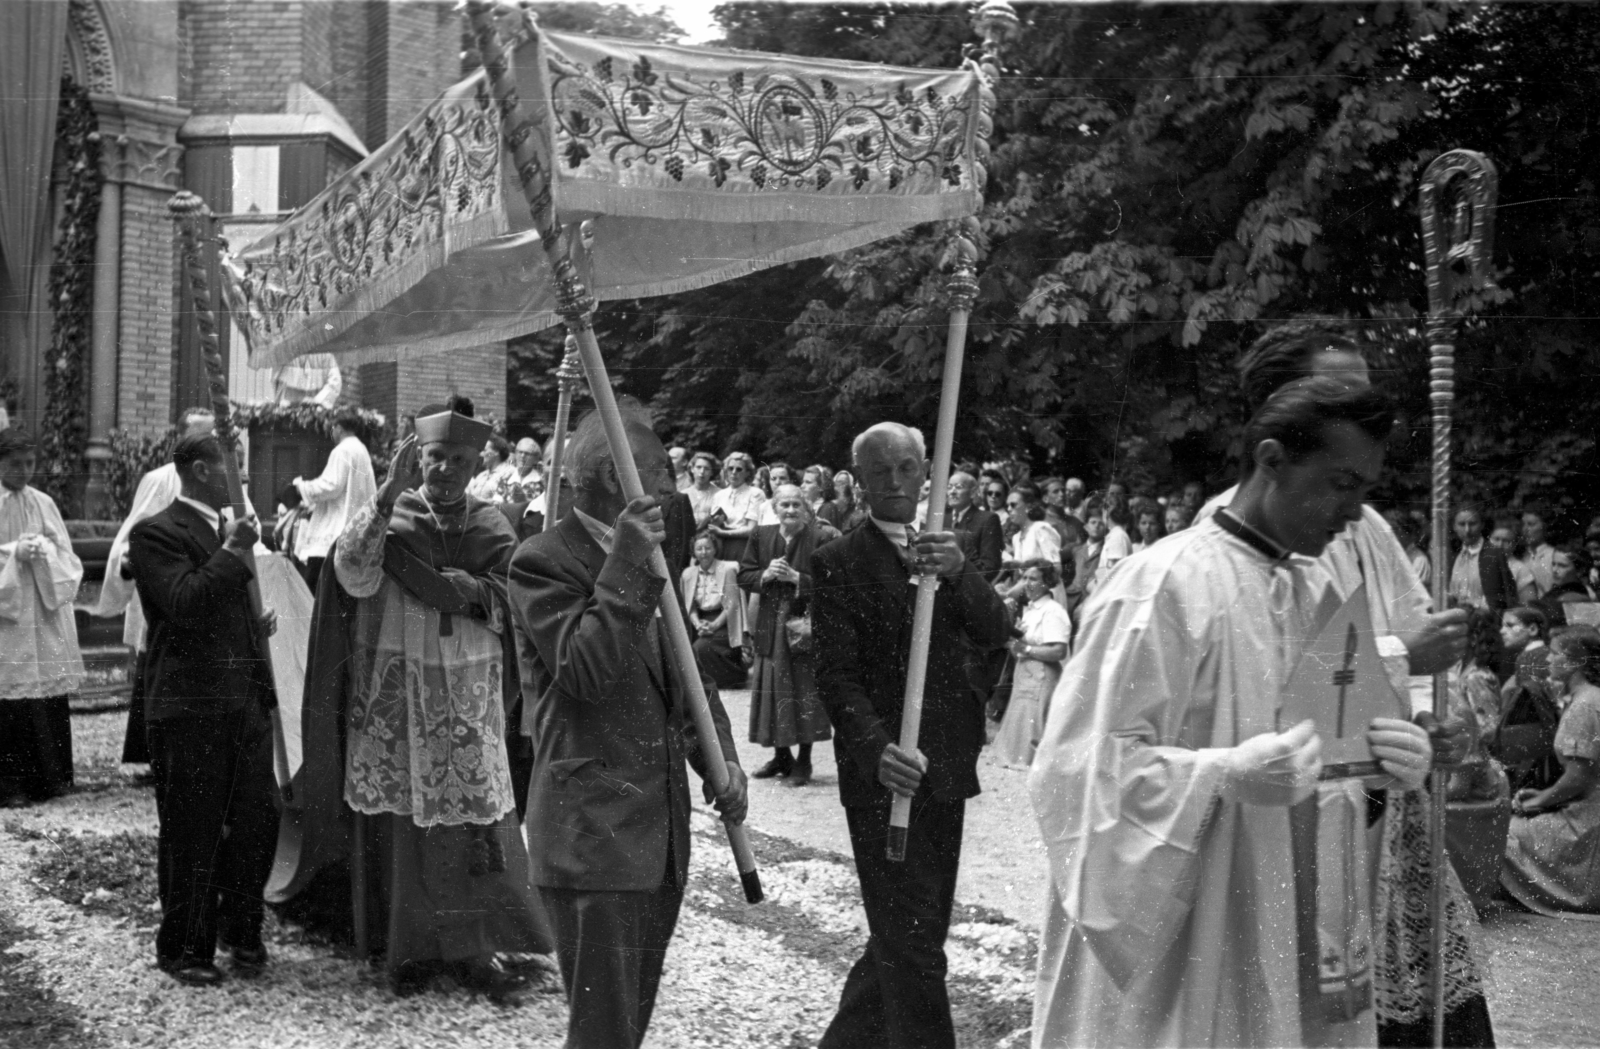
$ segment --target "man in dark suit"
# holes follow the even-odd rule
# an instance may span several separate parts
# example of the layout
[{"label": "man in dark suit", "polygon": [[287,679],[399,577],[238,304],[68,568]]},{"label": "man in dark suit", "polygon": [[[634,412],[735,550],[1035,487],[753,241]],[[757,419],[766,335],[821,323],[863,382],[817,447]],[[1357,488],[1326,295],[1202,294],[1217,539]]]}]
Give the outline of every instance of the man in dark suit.
[{"label": "man in dark suit", "polygon": [[1001,568],[1003,544],[1002,526],[998,515],[977,506],[978,481],[970,474],[960,471],[951,474],[947,488],[946,529],[954,532],[965,558],[989,583],[993,583]]},{"label": "man in dark suit", "polygon": [[720,739],[698,740],[655,612],[667,581],[650,569],[651,556],[667,537],[662,505],[675,491],[671,464],[660,441],[640,419],[629,419],[628,432],[648,497],[626,501],[598,418],[593,413],[578,426],[571,443],[572,514],[519,548],[510,567],[510,586],[528,731],[536,744],[526,823],[533,874],[553,927],[570,1006],[567,1049],[638,1047],[645,1034],[688,875],[690,805],[685,760],[704,776],[701,746],[719,746],[731,772],[729,789],[714,802],[726,821],[743,821],[747,789],[726,715],[710,681],[704,683]]},{"label": "man in dark suit", "polygon": [[[909,528],[928,467],[921,433],[898,424],[882,423],[859,435],[853,447],[854,469],[872,516],[866,524],[818,550],[813,559],[813,631],[820,689],[836,732],[839,781],[869,924],[868,946],[847,976],[838,1011],[821,1042],[823,1049],[890,1047],[897,1049],[951,1049],[955,1043],[947,992],[944,945],[954,897],[966,800],[979,792],[975,763],[985,740],[983,702],[970,685],[975,650],[1003,644],[1008,623],[1002,602],[950,531],[914,535]],[[942,577],[936,597],[918,751],[908,753],[898,745],[915,598],[914,573],[935,572]],[[892,798],[897,794],[913,798],[905,861],[889,862],[885,854]]]},{"label": "man in dark suit", "polygon": [[[269,709],[275,702],[246,591],[252,574],[246,560],[258,537],[253,518],[223,523],[220,510],[229,503],[221,447],[213,435],[190,435],[180,439],[172,455],[182,493],[167,509],[139,523],[130,534],[130,561],[150,629],[144,687],[147,727],[159,820],[158,873],[162,918],[156,941],[158,966],[182,983],[211,986],[223,978],[213,961],[219,938],[240,974],[258,971],[267,959],[260,935],[264,889],[272,864],[277,832]],[[271,612],[266,613],[268,631],[276,624]]]}]

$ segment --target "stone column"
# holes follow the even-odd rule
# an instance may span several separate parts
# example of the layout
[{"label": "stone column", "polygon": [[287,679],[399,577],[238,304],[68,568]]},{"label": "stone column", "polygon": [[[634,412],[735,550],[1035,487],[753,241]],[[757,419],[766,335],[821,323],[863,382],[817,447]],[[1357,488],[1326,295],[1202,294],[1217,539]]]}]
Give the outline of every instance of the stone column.
[{"label": "stone column", "polygon": [[123,157],[129,143],[125,134],[114,138],[104,137],[102,143],[103,177],[95,256],[91,332],[91,354],[89,372],[89,429],[86,453],[89,474],[85,494],[85,517],[92,519],[107,519],[112,512],[106,485],[107,466],[112,456],[108,435],[116,423],[117,397],[117,371],[121,275],[122,183]]}]

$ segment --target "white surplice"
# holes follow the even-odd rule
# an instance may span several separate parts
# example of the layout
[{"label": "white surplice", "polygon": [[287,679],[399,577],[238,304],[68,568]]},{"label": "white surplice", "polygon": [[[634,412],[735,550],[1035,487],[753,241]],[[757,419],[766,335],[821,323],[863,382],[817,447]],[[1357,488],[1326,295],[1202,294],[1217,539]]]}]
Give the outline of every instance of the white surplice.
[{"label": "white surplice", "polygon": [[[0,654],[0,701],[54,697],[79,690],[85,675],[77,638],[73,603],[84,571],[55,503],[49,496],[27,485],[16,492],[0,486]],[[29,535],[43,536],[47,541],[43,558],[24,560],[17,553],[18,541]]]},{"label": "white surplice", "polygon": [[[1033,1028],[1033,1046],[1283,1046],[1305,1044],[1376,1044],[1370,989],[1333,1023],[1322,989],[1302,1007],[1302,984],[1321,952],[1303,950],[1297,925],[1296,872],[1289,808],[1248,806],[1229,800],[1224,749],[1275,728],[1283,691],[1335,583],[1322,563],[1299,557],[1274,560],[1207,520],[1129,559],[1093,594],[1084,610],[1078,647],[1058,684],[1028,783],[1050,859],[1051,885],[1041,946]],[[1350,833],[1350,862],[1312,865],[1319,880],[1315,897],[1325,918],[1330,898],[1359,941],[1348,956],[1370,965],[1365,807],[1358,784],[1344,781],[1319,788],[1325,817],[1338,808]]]}]

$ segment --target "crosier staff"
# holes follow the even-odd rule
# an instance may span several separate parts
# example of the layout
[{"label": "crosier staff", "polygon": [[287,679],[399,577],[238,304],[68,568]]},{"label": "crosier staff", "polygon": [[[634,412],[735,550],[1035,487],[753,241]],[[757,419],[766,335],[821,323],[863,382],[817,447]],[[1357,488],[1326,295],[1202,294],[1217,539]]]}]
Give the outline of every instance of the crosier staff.
[{"label": "crosier staff", "polygon": [[[956,225],[947,254],[952,269],[946,285],[949,315],[939,411],[934,443],[927,517],[928,527],[942,531],[965,344],[970,313],[979,291],[975,273],[977,221],[968,217]],[[899,738],[899,749],[914,754],[918,744],[938,576],[927,573],[918,578]],[[999,49],[1003,39],[1017,29],[1019,21],[1007,0],[987,0],[974,16],[974,23],[983,38],[983,52],[978,61],[980,88],[975,183],[983,187],[994,103],[993,87],[999,76]],[[886,852],[891,861],[905,860],[912,797],[896,793],[892,802]]]},{"label": "crosier staff", "polygon": [[[1449,596],[1443,557],[1449,548],[1452,408],[1454,399],[1454,338],[1463,313],[1462,296],[1492,287],[1489,265],[1492,248],[1493,210],[1497,194],[1497,173],[1492,161],[1477,152],[1457,149],[1441,154],[1427,167],[1421,183],[1420,206],[1429,305],[1428,334],[1430,345],[1430,401],[1432,421],[1432,548],[1436,566],[1432,574],[1432,598],[1435,609],[1444,610]],[[1445,826],[1447,774],[1432,774],[1430,819],[1431,879],[1432,1045],[1444,1046],[1445,984],[1443,957],[1445,933]],[[1442,671],[1433,678],[1433,712],[1441,722],[1448,717],[1448,675]]]},{"label": "crosier staff", "polygon": [[[178,192],[167,204],[180,233],[183,276],[199,333],[201,354],[211,397],[215,433],[223,449],[224,472],[235,521],[244,519],[247,511],[237,457],[238,437],[227,392],[214,306],[202,241],[215,240],[211,211],[198,196],[186,190]],[[253,550],[240,555],[250,571],[248,599],[268,680],[276,694],[268,630],[262,625],[263,609]],[[271,712],[275,772],[284,801],[292,801],[292,791],[281,711],[274,701]]]},{"label": "crosier staff", "polygon": [[[631,501],[645,496],[621,414],[593,327],[593,314],[598,304],[573,265],[568,232],[560,227],[555,216],[551,178],[533,144],[542,131],[528,116],[518,97],[516,81],[510,66],[510,50],[496,23],[496,5],[486,0],[468,0],[466,7],[490,86],[500,111],[504,137],[523,186],[533,222],[550,263],[558,296],[558,310],[577,346],[625,498]],[[716,743],[719,737],[700,678],[682,608],[669,582],[658,602],[665,636],[671,647],[673,668],[685,690],[686,703],[694,722],[711,788],[720,796],[731,782],[723,755]],[[747,902],[758,903],[764,898],[754,853],[744,824],[724,823]],[[652,555],[651,571],[670,580],[664,553],[657,547]]]}]

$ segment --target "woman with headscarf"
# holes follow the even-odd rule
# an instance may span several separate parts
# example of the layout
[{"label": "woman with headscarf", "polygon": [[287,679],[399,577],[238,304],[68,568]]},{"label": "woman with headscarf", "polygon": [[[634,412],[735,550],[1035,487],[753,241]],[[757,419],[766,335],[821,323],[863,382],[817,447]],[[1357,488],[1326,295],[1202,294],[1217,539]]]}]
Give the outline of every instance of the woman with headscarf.
[{"label": "woman with headscarf", "polygon": [[[804,786],[812,776],[811,744],[831,738],[831,726],[817,687],[812,657],[808,604],[812,591],[811,558],[816,548],[839,534],[826,523],[811,521],[799,487],[785,484],[776,491],[774,501],[779,524],[759,526],[744,555],[737,578],[742,589],[761,598],[753,627],[755,656],[754,678],[750,710],[750,742],[775,750],[772,760],[751,775],[755,778],[789,777],[790,786]],[[798,758],[791,754],[790,747],[799,746]]]}]

